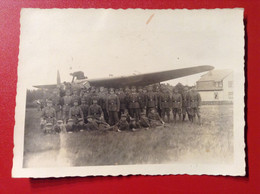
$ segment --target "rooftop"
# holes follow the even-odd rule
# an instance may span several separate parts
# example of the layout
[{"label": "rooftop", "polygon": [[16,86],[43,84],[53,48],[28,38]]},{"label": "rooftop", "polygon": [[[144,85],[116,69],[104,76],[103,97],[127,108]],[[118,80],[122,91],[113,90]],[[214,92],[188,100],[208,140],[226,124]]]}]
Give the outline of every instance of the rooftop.
[{"label": "rooftop", "polygon": [[207,81],[214,81],[218,82],[221,81],[230,74],[232,73],[232,70],[228,69],[217,69],[215,70],[210,71],[206,74],[201,76],[201,77],[198,81],[198,82]]}]

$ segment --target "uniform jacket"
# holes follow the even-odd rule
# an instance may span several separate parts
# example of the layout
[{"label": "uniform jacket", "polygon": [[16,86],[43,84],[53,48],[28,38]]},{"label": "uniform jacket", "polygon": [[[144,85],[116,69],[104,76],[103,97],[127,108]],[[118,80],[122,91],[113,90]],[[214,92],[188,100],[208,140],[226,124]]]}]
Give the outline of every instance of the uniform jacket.
[{"label": "uniform jacket", "polygon": [[74,106],[70,108],[69,114],[69,118],[75,117],[80,118],[84,118],[83,112],[82,111],[80,107],[78,106]]},{"label": "uniform jacket", "polygon": [[54,108],[52,107],[45,107],[42,111],[42,118],[46,119],[47,118],[56,118],[56,112]]},{"label": "uniform jacket", "polygon": [[139,99],[139,94],[135,92],[136,93],[131,93],[129,96],[129,104],[128,108],[133,109],[135,109],[140,108]]},{"label": "uniform jacket", "polygon": [[147,117],[141,117],[139,123],[141,126],[142,127],[150,127],[149,120]]},{"label": "uniform jacket", "polygon": [[119,111],[120,107],[120,102],[118,96],[115,94],[112,94],[108,95],[108,96],[106,100],[106,110],[109,111]]},{"label": "uniform jacket", "polygon": [[164,92],[166,93],[161,93],[160,97],[159,98],[159,107],[160,109],[169,108],[171,107],[171,98],[169,94],[170,93]]},{"label": "uniform jacket", "polygon": [[127,95],[123,92],[120,92],[118,95],[120,103],[120,109],[124,109],[122,110],[126,109],[127,105],[126,99],[127,101],[126,96]]},{"label": "uniform jacket", "polygon": [[182,98],[181,94],[177,93],[173,93],[172,98],[172,107],[175,108],[181,108],[182,106]]},{"label": "uniform jacket", "polygon": [[86,125],[86,129],[89,130],[98,130],[99,129],[98,124],[94,121],[90,122],[89,121]]},{"label": "uniform jacket", "polygon": [[116,125],[119,129],[120,130],[129,130],[129,123],[125,120],[126,121],[120,120]]},{"label": "uniform jacket", "polygon": [[157,105],[157,97],[155,93],[151,91],[149,91],[148,93],[147,91],[146,98],[146,107],[149,108],[155,108]]},{"label": "uniform jacket", "polygon": [[141,110],[142,109],[146,108],[146,97],[145,93],[141,92],[139,92],[138,99],[140,106]]},{"label": "uniform jacket", "polygon": [[104,110],[106,109],[106,94],[104,93],[99,93],[98,96],[98,103],[101,107],[103,111]]},{"label": "uniform jacket", "polygon": [[189,93],[188,92],[184,92],[182,95],[182,107],[188,107],[188,103]]},{"label": "uniform jacket", "polygon": [[89,106],[86,104],[81,104],[80,107],[83,113],[84,117],[87,117],[88,115]]},{"label": "uniform jacket", "polygon": [[94,104],[90,106],[88,110],[88,115],[90,115],[94,117],[94,118],[98,118],[101,117],[101,116],[103,113],[101,106],[97,104]]},{"label": "uniform jacket", "polygon": [[201,101],[201,97],[199,93],[197,92],[192,92],[189,94],[188,101],[191,108],[198,108],[196,107],[200,106]]}]

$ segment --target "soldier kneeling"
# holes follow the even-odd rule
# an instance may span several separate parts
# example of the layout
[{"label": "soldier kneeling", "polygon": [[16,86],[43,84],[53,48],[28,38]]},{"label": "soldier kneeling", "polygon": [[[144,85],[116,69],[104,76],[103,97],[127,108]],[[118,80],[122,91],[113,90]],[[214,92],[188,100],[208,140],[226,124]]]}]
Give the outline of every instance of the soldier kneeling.
[{"label": "soldier kneeling", "polygon": [[48,133],[51,134],[53,131],[53,124],[51,123],[46,123],[46,125],[44,127],[44,133]]},{"label": "soldier kneeling", "polygon": [[63,121],[62,120],[58,120],[56,125],[54,127],[54,132],[57,133],[64,132],[65,131],[64,128]]}]

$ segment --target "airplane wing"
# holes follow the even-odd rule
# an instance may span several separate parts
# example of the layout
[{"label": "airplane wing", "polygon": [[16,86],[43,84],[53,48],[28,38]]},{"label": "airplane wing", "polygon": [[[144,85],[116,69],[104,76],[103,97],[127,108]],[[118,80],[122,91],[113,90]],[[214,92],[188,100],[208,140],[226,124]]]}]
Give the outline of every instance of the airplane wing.
[{"label": "airplane wing", "polygon": [[151,73],[141,74],[128,76],[114,77],[105,78],[97,79],[89,79],[88,81],[92,87],[93,86],[99,87],[101,86],[108,87],[112,87],[116,88],[128,86],[144,86],[161,82],[186,76],[212,70],[215,68],[211,66],[195,66],[197,67],[192,67],[173,70],[164,71]]},{"label": "airplane wing", "polygon": [[32,86],[39,89],[51,89],[49,90],[57,88],[57,85],[59,84],[52,84],[48,85],[42,85]]}]

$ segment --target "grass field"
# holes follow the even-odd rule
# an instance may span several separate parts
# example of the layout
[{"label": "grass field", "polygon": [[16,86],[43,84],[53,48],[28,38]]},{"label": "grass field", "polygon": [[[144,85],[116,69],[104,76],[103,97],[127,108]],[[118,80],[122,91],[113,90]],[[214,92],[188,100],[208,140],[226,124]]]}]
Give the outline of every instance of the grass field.
[{"label": "grass field", "polygon": [[35,109],[26,109],[24,152],[24,167],[44,167],[67,166],[115,165],[130,164],[146,164],[150,163],[154,164],[165,163],[208,163],[212,164],[217,163],[227,163],[232,162],[233,156],[233,110],[232,105],[208,105],[201,107],[202,123],[204,124],[200,127],[197,123],[193,124],[187,122],[174,124],[172,123],[163,128],[155,128],[147,130],[143,129],[135,132],[121,132],[121,133],[110,131],[105,132],[101,131],[87,131],[69,134],[44,135],[39,127],[40,117],[40,113]]}]

